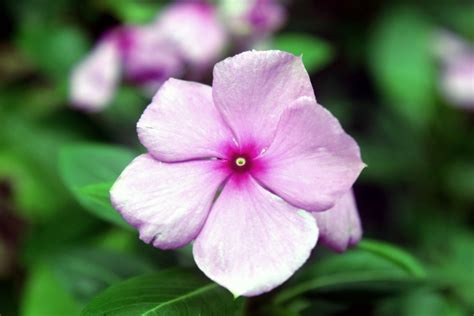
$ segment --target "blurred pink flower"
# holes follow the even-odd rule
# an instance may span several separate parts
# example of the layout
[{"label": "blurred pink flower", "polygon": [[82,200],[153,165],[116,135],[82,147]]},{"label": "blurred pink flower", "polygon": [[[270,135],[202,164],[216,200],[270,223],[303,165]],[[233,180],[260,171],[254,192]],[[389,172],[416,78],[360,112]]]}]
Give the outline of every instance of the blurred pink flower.
[{"label": "blurred pink flower", "polygon": [[347,195],[363,167],[358,146],[352,138],[346,134],[336,119],[316,101],[309,77],[300,58],[280,51],[243,52],[214,65],[213,87],[197,83],[171,79],[163,85],[141,117],[137,125],[139,139],[148,151],[131,162],[116,181],[111,190],[111,201],[127,222],[137,227],[142,241],[163,249],[177,248],[194,241],[193,254],[198,267],[210,278],[238,295],[252,296],[271,290],[289,278],[307,259],[318,238],[318,224],[311,212],[320,212],[334,207],[335,217],[322,219],[328,242],[332,237],[341,249],[361,238],[360,230],[356,232],[357,211],[342,196]]},{"label": "blurred pink flower", "polygon": [[234,35],[239,36],[250,37],[256,40],[265,38],[272,33],[279,29],[285,21],[286,17],[286,11],[282,4],[277,0],[244,0],[240,1],[228,0],[221,0],[220,3],[221,13],[226,22],[227,26]]},{"label": "blurred pink flower", "polygon": [[470,54],[462,55],[448,64],[444,69],[441,84],[442,89],[445,95],[452,103],[464,108],[474,109],[474,51]]},{"label": "blurred pink flower", "polygon": [[75,67],[71,75],[70,84],[70,100],[72,105],[86,111],[101,111],[112,100],[120,78],[121,66],[121,56],[112,35],[107,35],[99,43],[88,57]]},{"label": "blurred pink flower", "polygon": [[163,82],[172,76],[180,76],[183,72],[183,60],[164,33],[153,25],[124,27],[118,30],[116,34],[116,40],[121,54],[125,77],[129,81],[135,84],[150,90],[152,96]]},{"label": "blurred pink flower", "polygon": [[212,66],[221,55],[227,40],[227,34],[224,26],[219,19],[215,8],[213,5],[198,1],[182,1],[175,4],[166,9],[156,22],[155,27],[165,34],[178,50],[180,54],[192,67]]},{"label": "blurred pink flower", "polygon": [[441,31],[437,33],[434,50],[436,54],[442,63],[442,76],[440,82],[441,89],[446,98],[453,104],[463,108],[474,109],[474,46],[458,37],[454,34],[447,31]]},{"label": "blurred pink flower", "polygon": [[91,111],[100,111],[112,100],[122,72],[127,80],[154,93],[162,83],[172,76],[176,77],[182,75],[185,67],[194,77],[217,60],[222,52],[226,41],[226,33],[219,21],[213,6],[201,3],[187,2],[178,2],[165,9],[154,22],[147,25],[120,27],[110,32],[100,40],[93,52],[88,56],[73,70],[71,78],[71,103],[81,109]]}]

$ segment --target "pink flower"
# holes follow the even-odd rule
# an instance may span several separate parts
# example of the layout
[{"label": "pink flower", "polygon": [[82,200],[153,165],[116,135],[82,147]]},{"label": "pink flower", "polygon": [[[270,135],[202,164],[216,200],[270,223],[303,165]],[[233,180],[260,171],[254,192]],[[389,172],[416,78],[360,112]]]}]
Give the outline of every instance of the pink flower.
[{"label": "pink flower", "polygon": [[450,102],[459,107],[469,109],[474,109],[474,46],[463,40],[454,34],[444,30],[437,32],[435,39],[434,51],[442,64],[442,74],[440,82],[440,86],[441,90],[445,96]]},{"label": "pink flower", "polygon": [[459,58],[448,65],[444,71],[441,83],[441,87],[446,97],[453,103],[461,107],[474,110],[474,51],[471,55],[459,56]]},{"label": "pink flower", "polygon": [[133,83],[151,91],[152,96],[161,85],[168,79],[173,76],[180,76],[184,71],[183,66],[183,58],[177,53],[176,49],[164,33],[154,25],[149,25],[145,26],[125,27],[117,30],[115,40],[122,57],[122,62],[126,79]]},{"label": "pink flower", "polygon": [[319,230],[320,237],[319,242],[336,251],[341,252],[354,245],[362,238],[362,229],[353,192],[349,191],[342,196],[332,208],[323,212],[314,212],[313,215],[315,216]]},{"label": "pink flower", "polygon": [[276,0],[243,0],[239,1],[229,0],[221,0],[220,2],[221,12],[228,27],[233,34],[239,36],[250,36],[256,39],[259,38],[264,38],[281,27],[285,21],[286,15],[284,7]]},{"label": "pink flower", "polygon": [[224,26],[218,18],[215,7],[204,2],[181,1],[167,8],[159,17],[156,22],[155,27],[167,35],[168,38],[179,51],[180,55],[185,59],[187,63],[194,67],[208,66],[216,62],[223,50],[227,40],[227,35]]},{"label": "pink flower", "polygon": [[71,103],[76,107],[88,111],[100,111],[112,100],[120,78],[121,57],[119,52],[112,37],[108,35],[101,41],[88,57],[75,67],[71,75],[70,88],[70,97]]},{"label": "pink flower", "polygon": [[71,101],[74,106],[87,111],[100,111],[110,103],[115,93],[122,72],[127,80],[154,93],[167,78],[181,76],[186,67],[194,77],[203,69],[216,61],[223,50],[226,40],[226,34],[223,27],[218,20],[216,12],[212,6],[199,3],[181,2],[168,7],[154,22],[147,25],[120,27],[108,33],[101,39],[91,55],[87,56],[73,71],[71,79]]},{"label": "pink flower", "polygon": [[[136,227],[143,241],[163,249],[177,248],[194,241],[193,254],[198,267],[211,279],[238,295],[252,296],[268,291],[284,282],[306,261],[318,238],[318,224],[311,212],[326,211],[348,193],[363,167],[358,146],[352,138],[344,132],[337,120],[316,101],[310,80],[300,58],[280,51],[250,51],[226,59],[214,66],[213,88],[202,84],[171,79],[163,85],[143,114],[137,125],[139,139],[149,152],[138,157],[125,169],[111,189],[111,199],[114,206],[128,222]],[[334,228],[337,235],[353,228],[353,220],[344,220]],[[330,223],[326,223],[326,230],[331,231]]]},{"label": "pink flower", "polygon": [[447,99],[460,107],[474,110],[474,50],[469,54],[462,55],[445,66],[442,77],[441,84],[441,88]]},{"label": "pink flower", "polygon": [[118,28],[108,33],[101,39],[92,53],[76,66],[72,73],[70,87],[70,97],[72,105],[80,109],[93,112],[103,110],[112,100],[114,96],[122,75],[131,82],[153,92],[165,81],[172,76],[178,76],[182,73],[183,65],[183,60],[170,43],[168,39],[152,25],[132,26]]}]

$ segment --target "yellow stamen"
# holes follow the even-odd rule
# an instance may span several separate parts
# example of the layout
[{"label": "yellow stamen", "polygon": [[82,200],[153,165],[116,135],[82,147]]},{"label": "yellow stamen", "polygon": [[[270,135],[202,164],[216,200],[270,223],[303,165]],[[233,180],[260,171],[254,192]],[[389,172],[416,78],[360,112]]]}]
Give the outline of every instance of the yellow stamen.
[{"label": "yellow stamen", "polygon": [[242,157],[238,157],[235,161],[236,165],[240,167],[244,166],[246,163],[246,159]]}]

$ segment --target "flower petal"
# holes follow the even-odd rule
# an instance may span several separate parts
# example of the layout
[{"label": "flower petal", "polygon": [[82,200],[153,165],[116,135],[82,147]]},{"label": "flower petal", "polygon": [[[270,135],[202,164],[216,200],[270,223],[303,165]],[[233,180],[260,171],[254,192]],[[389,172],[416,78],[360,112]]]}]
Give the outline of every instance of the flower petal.
[{"label": "flower petal", "polygon": [[281,27],[285,21],[286,15],[285,9],[279,1],[269,0],[256,0],[253,4],[251,10],[247,12],[247,16],[246,17],[249,22],[254,30],[254,32],[261,33],[270,33],[275,31]]},{"label": "flower petal", "polygon": [[244,179],[232,177],[215,203],[206,222],[193,247],[194,258],[199,268],[211,279],[230,290],[236,296],[242,295],[249,296],[257,295],[269,291],[284,282],[306,261],[317,241],[318,231],[314,218],[307,212],[297,209],[258,185],[251,177]]},{"label": "flower petal", "polygon": [[89,56],[78,65],[74,69],[71,76],[70,99],[73,106],[86,111],[100,111],[112,100],[119,80],[121,59],[120,52],[113,34],[109,34],[103,38]]},{"label": "flower petal", "polygon": [[138,134],[141,142],[155,158],[165,161],[178,161],[208,157],[222,157],[222,143],[232,139],[232,135],[214,106],[212,99],[211,87],[202,84],[173,79],[169,79],[161,88],[145,111],[137,124]]},{"label": "flower petal", "polygon": [[362,237],[362,228],[353,192],[351,190],[343,195],[341,199],[337,201],[334,207],[324,212],[314,212],[313,215],[316,219],[320,232],[320,242],[330,248],[336,251],[341,252],[345,251],[348,247],[355,245]]},{"label": "flower petal", "polygon": [[285,9],[279,1],[271,0],[236,1],[236,0],[223,0],[219,2],[221,12],[231,32],[238,36],[249,36],[260,38],[264,37],[275,31],[281,27],[285,21],[286,17]]},{"label": "flower petal", "polygon": [[341,196],[350,189],[364,166],[361,160],[359,148],[353,139],[345,133],[336,118],[311,98],[302,97],[291,105],[282,115],[274,140],[269,149],[259,159],[263,168],[253,175],[265,186],[295,206],[310,211],[322,211],[332,207]]},{"label": "flower petal", "polygon": [[215,104],[236,135],[240,143],[257,140],[260,146],[267,146],[271,141],[282,112],[294,101],[301,96],[308,96],[314,98],[314,94],[309,77],[300,58],[288,53],[277,51],[248,51],[227,59],[215,65],[213,75],[213,96]]},{"label": "flower petal", "polygon": [[150,154],[143,154],[135,159],[122,173],[111,189],[111,197],[112,203],[128,223],[138,228],[142,240],[162,249],[175,248],[185,245],[195,238],[202,226],[207,216],[214,197],[219,186],[225,178],[224,174],[216,168],[217,161],[199,161],[171,164],[157,161]]},{"label": "flower petal", "polygon": [[173,43],[177,47],[181,54],[192,66],[213,63],[219,56],[222,52],[227,38],[225,28],[218,19],[216,10],[213,6],[205,3],[194,3],[190,1],[182,1],[167,8],[158,18],[156,22],[156,28],[161,30]]},{"label": "flower petal", "polygon": [[159,87],[161,84],[172,76],[179,76],[183,70],[183,62],[179,57],[175,50],[160,30],[154,24],[142,26],[130,26],[122,28],[118,34],[124,57],[124,71],[127,79],[139,85]]},{"label": "flower petal", "polygon": [[447,98],[454,104],[467,109],[474,109],[474,50],[470,55],[468,54],[459,56],[457,59],[446,65],[441,80],[441,88]]}]

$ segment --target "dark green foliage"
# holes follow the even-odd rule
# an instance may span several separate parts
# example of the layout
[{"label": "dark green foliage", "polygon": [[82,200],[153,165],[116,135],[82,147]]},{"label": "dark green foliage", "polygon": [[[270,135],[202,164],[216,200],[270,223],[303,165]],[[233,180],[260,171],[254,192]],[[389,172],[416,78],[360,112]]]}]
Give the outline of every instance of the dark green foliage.
[{"label": "dark green foliage", "polygon": [[110,202],[109,193],[110,188],[121,172],[133,159],[137,155],[133,151],[123,148],[106,145],[99,145],[85,144],[83,145],[77,145],[64,148],[61,154],[60,165],[61,172],[65,183],[81,204],[88,210],[103,219],[128,228],[128,226],[113,207]]},{"label": "dark green foliage", "polygon": [[194,271],[175,269],[171,270],[165,270],[155,274],[142,276],[131,279],[111,287],[91,301],[83,311],[81,315],[145,315],[149,316],[156,315],[216,315],[236,315],[240,309],[241,300],[235,300],[229,292],[199,275]]}]

